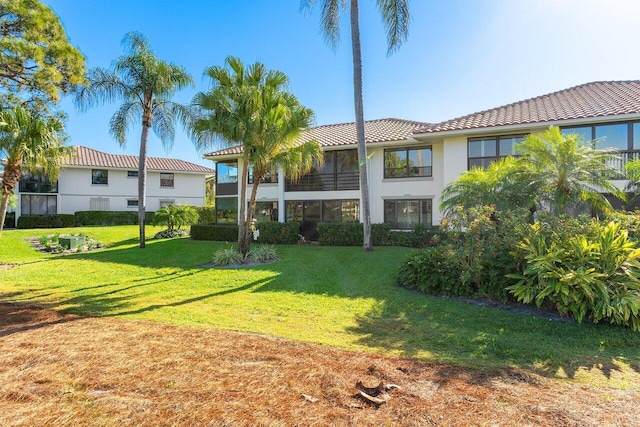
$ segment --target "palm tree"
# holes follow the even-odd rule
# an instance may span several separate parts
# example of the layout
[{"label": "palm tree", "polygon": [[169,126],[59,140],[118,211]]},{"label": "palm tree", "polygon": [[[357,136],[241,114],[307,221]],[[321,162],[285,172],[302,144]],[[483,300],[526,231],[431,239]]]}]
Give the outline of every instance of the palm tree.
[{"label": "palm tree", "polygon": [[[350,0],[350,15],[353,67],[354,95],[354,101],[357,137],[360,185],[362,202],[362,211],[364,232],[363,247],[365,251],[373,250],[371,235],[370,202],[367,167],[367,154],[365,142],[365,136],[363,103],[362,62],[359,21],[359,0]],[[388,53],[392,53],[406,40],[408,33],[408,25],[410,18],[408,0],[376,0],[387,34],[387,41]],[[335,48],[340,40],[340,10],[346,8],[346,0],[322,0],[321,22],[322,30],[329,45]],[[300,0],[303,8],[311,9],[317,0]]]},{"label": "palm tree", "polygon": [[190,127],[192,115],[188,107],[173,102],[169,99],[179,90],[193,85],[193,79],[184,68],[158,59],[152,51],[146,38],[139,33],[133,32],[126,34],[123,43],[128,50],[128,55],[122,56],[114,61],[113,70],[94,68],[88,72],[89,85],[82,89],[75,98],[76,105],[79,110],[85,111],[89,108],[118,100],[124,102],[110,119],[110,132],[122,147],[126,145],[126,132],[134,120],[141,120],[142,128],[140,144],[138,183],[138,211],[140,242],[140,248],[145,248],[145,221],[148,135],[150,128],[159,137],[164,147],[168,148],[172,145],[175,135],[174,123],[178,121],[186,128]]},{"label": "palm tree", "polygon": [[[202,149],[217,141],[232,145],[241,144],[243,148],[242,158],[245,172],[241,178],[240,210],[238,242],[238,251],[244,255],[248,252],[251,240],[251,227],[256,205],[256,196],[261,181],[274,166],[282,169],[287,176],[296,179],[323,161],[322,152],[316,141],[298,143],[301,132],[312,124],[313,112],[300,104],[297,98],[285,90],[288,83],[287,75],[279,71],[267,70],[264,65],[258,62],[246,68],[240,59],[230,56],[225,59],[226,67],[212,66],[204,72],[211,78],[213,87],[208,93],[197,93],[192,102],[203,114],[194,122],[193,131],[197,146]],[[246,198],[250,164],[253,168],[253,184],[248,213],[246,209]]]},{"label": "palm tree", "polygon": [[65,158],[72,153],[72,148],[64,145],[65,139],[61,122],[57,118],[44,119],[29,109],[22,107],[16,107],[0,111],[0,155],[6,156],[2,181],[2,200],[0,206],[0,236],[3,228],[8,204],[16,184],[21,177],[24,170],[34,173],[44,173],[52,182],[56,181],[59,173],[60,167]]},{"label": "palm tree", "polygon": [[563,135],[559,127],[553,126],[541,133],[528,135],[515,149],[523,156],[522,163],[533,187],[539,189],[539,200],[556,214],[567,213],[569,207],[585,204],[594,209],[607,213],[613,209],[602,193],[610,193],[624,201],[625,194],[611,182],[610,178],[620,174],[613,166],[617,158],[615,150],[592,148],[592,144],[581,140],[578,134]]},{"label": "palm tree", "polygon": [[495,210],[500,211],[510,210],[518,208],[531,208],[535,202],[536,191],[529,176],[523,170],[522,159],[511,157],[505,157],[494,162],[486,169],[479,167],[474,167],[460,175],[457,180],[450,183],[443,189],[440,208],[445,215],[453,213],[458,205],[466,209],[476,206],[493,206]]}]

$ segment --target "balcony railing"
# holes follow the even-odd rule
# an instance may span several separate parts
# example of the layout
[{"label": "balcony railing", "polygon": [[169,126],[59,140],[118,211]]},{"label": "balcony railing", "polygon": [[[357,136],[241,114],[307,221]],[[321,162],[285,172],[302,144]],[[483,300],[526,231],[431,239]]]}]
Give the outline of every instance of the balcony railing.
[{"label": "balcony railing", "polygon": [[616,180],[623,180],[627,179],[626,174],[625,168],[628,163],[633,160],[636,160],[640,158],[640,150],[631,150],[627,151],[620,151],[618,154],[618,158],[608,161],[609,166],[610,166],[619,173],[611,177],[611,179]]},{"label": "balcony railing", "polygon": [[289,192],[300,191],[325,191],[348,190],[359,190],[359,172],[349,172],[347,173],[311,174],[303,176],[300,180],[294,181],[287,179],[285,187],[285,191]]}]

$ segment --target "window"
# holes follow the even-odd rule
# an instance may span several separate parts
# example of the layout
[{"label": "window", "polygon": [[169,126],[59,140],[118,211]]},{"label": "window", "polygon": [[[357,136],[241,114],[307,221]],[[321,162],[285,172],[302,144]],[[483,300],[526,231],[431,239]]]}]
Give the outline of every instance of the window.
[{"label": "window", "polygon": [[127,202],[127,207],[138,207],[139,204],[137,199],[128,199]]},{"label": "window", "polygon": [[169,206],[173,204],[175,204],[175,200],[160,200],[159,204],[161,208]]},{"label": "window", "polygon": [[269,202],[257,202],[254,217],[258,223],[265,222],[278,222],[278,201],[271,201]]},{"label": "window", "polygon": [[216,162],[216,195],[238,195],[238,161],[230,161],[228,162]]},{"label": "window", "polygon": [[428,226],[432,225],[432,200],[429,199],[425,200],[384,200],[384,222],[388,224],[393,228],[398,229],[411,229],[417,224],[423,224]]},{"label": "window", "polygon": [[[267,171],[266,176],[259,182],[262,183],[267,183],[265,184],[273,183],[277,183],[278,181],[278,176],[276,168],[272,167]],[[249,172],[248,181],[249,185],[254,183],[253,169],[253,165],[249,166]]]},{"label": "window", "polygon": [[324,164],[322,168],[317,167],[308,174],[295,181],[287,179],[285,186],[285,191],[324,191],[347,190],[355,190],[359,189],[359,164],[356,149],[345,150],[329,151],[324,153]]},{"label": "window", "polygon": [[160,173],[160,186],[163,187],[174,187],[174,174],[172,173]]},{"label": "window", "polygon": [[92,172],[92,184],[97,185],[108,185],[108,171],[103,169],[93,169]]},{"label": "window", "polygon": [[515,136],[485,137],[481,138],[470,138],[468,141],[468,169],[475,167],[487,168],[492,163],[499,158],[509,156],[513,156],[517,154],[516,149],[516,145],[524,140],[524,135],[517,135]]},{"label": "window", "polygon": [[109,199],[107,198],[91,198],[90,201],[90,210],[93,211],[108,211],[109,209]]},{"label": "window", "polygon": [[19,181],[19,191],[22,193],[57,193],[57,183],[51,183],[49,179],[45,175],[39,174],[31,174],[24,171]]},{"label": "window", "polygon": [[292,222],[296,221],[301,223],[301,234],[307,239],[313,240],[318,238],[316,227],[319,222],[359,222],[359,200],[311,200],[307,201],[286,201],[286,222]]},{"label": "window", "polygon": [[133,170],[129,170],[128,172],[127,170],[127,177],[138,177],[138,171]]},{"label": "window", "polygon": [[392,149],[384,151],[384,178],[419,177],[428,177],[432,176],[432,156],[431,147],[407,149]]},{"label": "window", "polygon": [[57,214],[57,196],[53,195],[23,195],[21,197],[21,215],[42,215]]},{"label": "window", "polygon": [[217,197],[215,202],[216,216],[216,223],[221,224],[238,224],[238,199],[235,197]]}]

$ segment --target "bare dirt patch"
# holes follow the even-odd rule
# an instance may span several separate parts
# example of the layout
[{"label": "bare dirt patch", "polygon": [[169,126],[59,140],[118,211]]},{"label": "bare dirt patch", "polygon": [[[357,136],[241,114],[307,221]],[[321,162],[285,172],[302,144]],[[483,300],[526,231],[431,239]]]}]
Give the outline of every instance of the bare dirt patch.
[{"label": "bare dirt patch", "polygon": [[[61,313],[37,307],[0,303],[0,426],[104,425],[109,426],[165,425],[212,426],[358,426],[381,425],[414,426],[484,425],[525,426],[589,426],[640,425],[639,392],[596,388],[568,382],[560,382],[517,370],[483,372],[452,366],[343,350],[266,336],[203,328],[179,327],[157,323],[109,318],[90,318]],[[388,392],[392,398],[378,407],[357,396],[355,385],[359,380],[371,388],[382,382],[401,386]]]}]

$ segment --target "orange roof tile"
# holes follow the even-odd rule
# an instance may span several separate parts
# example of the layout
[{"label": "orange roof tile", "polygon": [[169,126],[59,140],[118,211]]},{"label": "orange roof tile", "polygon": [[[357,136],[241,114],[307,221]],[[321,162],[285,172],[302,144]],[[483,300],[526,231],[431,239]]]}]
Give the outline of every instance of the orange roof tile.
[{"label": "orange roof tile", "polygon": [[427,125],[417,130],[415,134],[423,134],[512,125],[548,122],[586,118],[590,118],[640,113],[640,80],[632,81],[606,81],[589,83],[499,107],[471,114],[439,123]]}]

